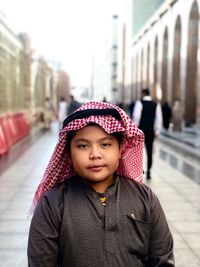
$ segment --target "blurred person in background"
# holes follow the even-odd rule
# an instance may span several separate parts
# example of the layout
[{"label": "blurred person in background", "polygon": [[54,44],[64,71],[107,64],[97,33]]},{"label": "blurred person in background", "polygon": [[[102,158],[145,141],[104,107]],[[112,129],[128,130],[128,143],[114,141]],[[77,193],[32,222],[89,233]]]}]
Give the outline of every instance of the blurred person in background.
[{"label": "blurred person in background", "polygon": [[55,112],[52,101],[51,100],[49,97],[46,97],[44,105],[44,119],[43,117],[44,123],[44,128],[48,130],[49,129],[50,129],[51,122],[52,122],[55,116]]},{"label": "blurred person in background", "polygon": [[129,106],[129,112],[131,120],[133,120],[133,113],[135,102],[136,101],[132,101]]},{"label": "blurred person in background", "polygon": [[108,102],[106,97],[103,97],[102,103],[103,102]]},{"label": "blurred person in background", "polygon": [[67,112],[68,104],[65,99],[64,97],[61,97],[59,102],[58,105],[57,117],[59,125],[59,129],[63,128],[62,127],[62,124],[67,115]]},{"label": "blurred person in background", "polygon": [[171,108],[168,103],[167,101],[163,103],[162,106],[162,111],[163,123],[163,127],[166,131],[167,129],[168,131],[169,127],[171,120],[172,116],[172,112]]},{"label": "blurred person in background", "polygon": [[70,95],[70,101],[68,106],[67,113],[68,115],[72,114],[75,110],[79,108],[81,105],[78,101],[76,101],[73,95]]},{"label": "blurred person in background", "polygon": [[153,144],[155,137],[158,137],[162,128],[162,114],[161,105],[152,100],[149,88],[144,88],[146,89],[142,89],[142,99],[136,101],[133,111],[133,122],[135,122],[139,129],[140,129],[144,132],[145,138],[145,146],[147,154],[147,162],[146,179],[151,179],[151,170],[153,162]]},{"label": "blurred person in background", "polygon": [[173,127],[173,131],[176,132],[180,132],[182,131],[182,127],[183,113],[183,109],[181,103],[179,99],[177,99],[174,103],[172,110],[172,115]]}]

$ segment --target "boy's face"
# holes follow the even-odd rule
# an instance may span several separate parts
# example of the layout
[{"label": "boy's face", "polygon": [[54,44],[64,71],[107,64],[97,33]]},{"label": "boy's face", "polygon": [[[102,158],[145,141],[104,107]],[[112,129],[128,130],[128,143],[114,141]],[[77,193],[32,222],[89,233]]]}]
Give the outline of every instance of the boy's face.
[{"label": "boy's face", "polygon": [[98,192],[102,193],[106,190],[108,186],[112,184],[113,180],[113,174],[116,170],[118,166],[122,148],[118,141],[116,137],[108,134],[99,126],[87,126],[77,131],[71,142],[70,148],[71,150],[71,157],[74,168],[79,175],[84,179],[89,182],[94,189]]}]

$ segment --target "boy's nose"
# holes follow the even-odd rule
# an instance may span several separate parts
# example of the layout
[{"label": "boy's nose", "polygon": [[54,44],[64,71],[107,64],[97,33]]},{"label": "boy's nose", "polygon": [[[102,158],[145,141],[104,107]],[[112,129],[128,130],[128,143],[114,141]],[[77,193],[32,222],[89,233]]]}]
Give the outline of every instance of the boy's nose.
[{"label": "boy's nose", "polygon": [[99,147],[94,146],[96,147],[92,147],[90,153],[90,159],[102,158],[100,157],[102,157],[100,152],[98,148]]}]

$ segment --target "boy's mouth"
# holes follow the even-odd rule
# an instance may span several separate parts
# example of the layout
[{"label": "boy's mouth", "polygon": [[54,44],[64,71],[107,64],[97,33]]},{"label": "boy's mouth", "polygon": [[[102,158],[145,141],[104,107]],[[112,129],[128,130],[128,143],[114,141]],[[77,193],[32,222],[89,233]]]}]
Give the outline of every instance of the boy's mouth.
[{"label": "boy's mouth", "polygon": [[99,171],[103,169],[105,166],[106,165],[92,165],[87,168],[94,171]]}]

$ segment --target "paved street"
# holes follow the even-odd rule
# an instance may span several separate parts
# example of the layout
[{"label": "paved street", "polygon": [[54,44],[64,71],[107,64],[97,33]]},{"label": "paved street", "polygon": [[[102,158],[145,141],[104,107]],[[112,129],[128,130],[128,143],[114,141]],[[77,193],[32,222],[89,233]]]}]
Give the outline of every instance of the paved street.
[{"label": "paved street", "polygon": [[[26,253],[28,232],[30,221],[28,217],[28,211],[31,204],[34,192],[41,178],[47,163],[57,140],[57,131],[54,127],[51,132],[47,132],[28,148],[25,153],[16,160],[13,165],[3,172],[0,177],[0,266],[5,267],[27,267]],[[171,150],[165,145],[161,144],[157,141],[154,153],[154,163],[152,175],[152,180],[148,183],[158,195],[164,209],[174,237],[175,247],[176,267],[200,267],[200,262],[200,185],[180,172],[181,156],[173,153],[173,158],[170,157]],[[192,161],[192,159],[187,159],[198,172],[199,170],[199,164]],[[177,164],[172,165],[174,157]],[[172,166],[179,166],[176,169]]]},{"label": "paved street", "polygon": [[[160,159],[160,149],[165,150],[169,152],[167,147],[165,148],[163,144],[156,146],[154,157],[153,179],[149,184],[157,194],[160,200],[165,212],[173,234],[175,246],[175,251],[176,267],[200,267],[200,208],[199,204],[200,200],[200,185],[195,182],[184,175],[178,170],[171,166],[174,162],[169,163]],[[174,152],[172,156],[179,160],[180,164],[181,164],[180,156],[175,157]],[[199,168],[200,165],[196,166],[193,167]]]}]

